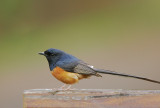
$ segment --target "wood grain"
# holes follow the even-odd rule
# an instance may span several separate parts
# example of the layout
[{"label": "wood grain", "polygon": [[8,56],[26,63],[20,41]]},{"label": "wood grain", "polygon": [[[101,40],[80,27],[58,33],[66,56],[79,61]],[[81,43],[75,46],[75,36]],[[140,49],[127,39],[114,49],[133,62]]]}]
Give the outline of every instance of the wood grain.
[{"label": "wood grain", "polygon": [[92,89],[71,90],[70,90],[65,91],[61,90],[41,89],[34,89],[30,90],[25,90],[23,96],[23,108],[160,108],[160,90],[110,90],[96,89],[90,90]]}]

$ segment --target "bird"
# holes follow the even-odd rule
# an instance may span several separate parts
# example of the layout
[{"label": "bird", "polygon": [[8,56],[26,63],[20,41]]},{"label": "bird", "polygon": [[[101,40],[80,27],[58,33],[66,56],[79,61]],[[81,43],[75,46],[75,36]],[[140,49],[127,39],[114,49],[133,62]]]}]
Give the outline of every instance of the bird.
[{"label": "bird", "polygon": [[40,55],[44,55],[46,58],[48,62],[51,73],[56,79],[64,83],[66,83],[61,87],[60,87],[61,89],[65,88],[66,85],[70,85],[65,89],[70,89],[71,85],[72,85],[79,82],[81,79],[85,79],[91,77],[91,76],[102,77],[101,73],[102,74],[107,74],[120,76],[134,78],[143,80],[151,82],[160,84],[160,81],[153,80],[148,78],[137,76],[121,73],[109,70],[99,69],[93,67],[95,66],[90,65],[74,56],[63,51],[58,49],[52,48],[50,48],[43,52],[39,52]]}]

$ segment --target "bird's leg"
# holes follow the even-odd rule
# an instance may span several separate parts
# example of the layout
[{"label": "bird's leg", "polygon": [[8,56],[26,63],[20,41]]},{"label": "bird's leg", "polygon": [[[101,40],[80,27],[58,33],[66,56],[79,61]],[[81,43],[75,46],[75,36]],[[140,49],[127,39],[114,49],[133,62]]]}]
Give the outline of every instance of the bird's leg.
[{"label": "bird's leg", "polygon": [[70,90],[78,90],[74,88],[75,89],[71,89],[71,85],[68,85],[67,88],[65,83],[64,85],[57,89],[56,88],[54,92],[49,92],[53,95],[55,95],[57,92]]},{"label": "bird's leg", "polygon": [[69,86],[64,90],[70,90],[71,89],[71,85],[67,85]]},{"label": "bird's leg", "polygon": [[70,90],[71,86],[72,85],[68,85],[67,88],[65,83],[62,87],[58,88],[58,90]]},{"label": "bird's leg", "polygon": [[55,91],[50,93],[53,95],[62,90],[67,90],[65,88],[66,84],[64,84],[64,85],[56,89],[51,89]]},{"label": "bird's leg", "polygon": [[68,87],[64,90],[78,90],[75,88],[71,88],[72,85],[68,85]]},{"label": "bird's leg", "polygon": [[65,90],[65,88],[66,84],[65,84],[59,88],[57,89],[60,90]]}]

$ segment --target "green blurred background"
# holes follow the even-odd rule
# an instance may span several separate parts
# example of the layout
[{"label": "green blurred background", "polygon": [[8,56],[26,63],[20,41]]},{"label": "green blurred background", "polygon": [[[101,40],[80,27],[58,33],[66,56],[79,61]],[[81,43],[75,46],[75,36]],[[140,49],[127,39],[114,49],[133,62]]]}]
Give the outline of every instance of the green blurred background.
[{"label": "green blurred background", "polygon": [[[50,73],[47,61],[43,56],[39,56],[37,53],[45,50],[49,48],[55,48],[63,50],[99,68],[108,69],[124,73],[146,77],[157,80],[160,80],[160,8],[160,1],[156,0],[80,0],[28,0],[24,1],[20,0],[5,0],[0,2],[0,58],[0,108],[18,108],[22,107],[22,94],[24,89],[51,88],[57,88],[63,85],[63,84],[55,79]],[[103,75],[102,78],[91,77],[90,79],[81,81],[72,87],[75,88],[86,88],[90,89],[94,88],[101,89],[160,89],[160,85],[139,80],[107,75]]]}]

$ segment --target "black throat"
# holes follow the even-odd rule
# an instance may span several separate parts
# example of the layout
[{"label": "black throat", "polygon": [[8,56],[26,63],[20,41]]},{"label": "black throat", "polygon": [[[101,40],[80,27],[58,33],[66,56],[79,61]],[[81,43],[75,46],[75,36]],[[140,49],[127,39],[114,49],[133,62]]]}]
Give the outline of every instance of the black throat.
[{"label": "black throat", "polygon": [[61,58],[55,57],[46,57],[48,61],[50,70],[51,72],[56,66],[57,61]]}]

